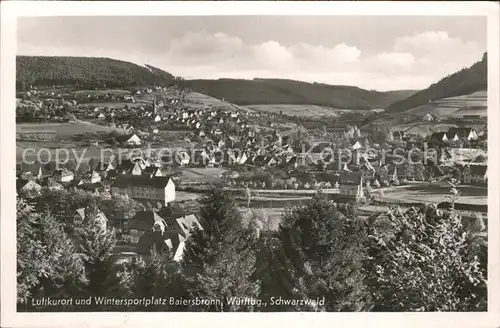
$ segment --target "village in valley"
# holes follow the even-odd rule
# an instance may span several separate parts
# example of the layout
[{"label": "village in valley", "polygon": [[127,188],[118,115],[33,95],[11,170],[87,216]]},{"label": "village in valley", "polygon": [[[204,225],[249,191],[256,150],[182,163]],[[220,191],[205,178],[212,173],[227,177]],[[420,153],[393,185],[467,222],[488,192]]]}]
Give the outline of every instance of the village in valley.
[{"label": "village in valley", "polygon": [[[18,145],[27,142],[43,144],[60,142],[56,131],[50,131],[50,127],[57,128],[87,125],[98,132],[73,135],[72,140],[81,140],[81,146],[106,149],[105,153],[88,156],[77,168],[73,159],[61,158],[61,165],[54,162],[40,163],[34,158],[18,165],[17,185],[19,193],[42,194],[79,190],[111,200],[116,194],[136,201],[144,207],[124,223],[115,219],[110,221],[101,211],[99,218],[104,229],[118,228],[124,242],[115,247],[123,259],[149,253],[149,246],[155,243],[181,257],[184,243],[193,228],[203,228],[196,215],[196,199],[215,186],[230,191],[239,202],[241,213],[251,215],[251,208],[261,209],[266,217],[267,229],[277,229],[280,215],[288,205],[305,203],[318,190],[340,205],[359,204],[359,210],[367,217],[384,215],[386,207],[396,203],[408,208],[423,202],[445,208],[450,206],[449,197],[450,181],[460,185],[461,192],[454,206],[468,215],[486,215],[487,176],[486,123],[478,124],[480,117],[472,117],[473,125],[451,126],[444,131],[423,134],[411,133],[412,129],[387,131],[380,136],[379,129],[359,127],[368,113],[359,114],[359,124],[343,124],[341,116],[328,126],[323,122],[318,129],[307,129],[294,118],[281,114],[254,111],[184,89],[181,82],[168,86],[154,86],[117,92],[104,90],[91,91],[39,90],[35,87],[19,94],[18,112],[30,103],[37,107],[32,120],[40,123],[21,123],[18,132]],[[85,220],[85,208],[76,208],[72,225]],[[170,207],[180,208],[181,216],[172,218]],[[425,113],[416,126],[423,120],[430,124],[434,118]],[[168,155],[154,152],[168,146]],[[143,149],[136,157],[132,149]],[[161,232],[161,238],[154,236],[155,231]],[[434,192],[434,196],[419,195]]]},{"label": "village in valley", "polygon": [[[16,197],[17,303],[18,312],[176,311],[247,312],[313,311],[338,312],[476,312],[488,310],[488,187],[491,183],[488,152],[488,58],[482,30],[460,37],[464,22],[485,17],[457,16],[449,31],[431,31],[419,16],[401,19],[411,30],[378,28],[394,18],[373,15],[373,21],[354,17],[295,17],[226,18],[208,16],[192,20],[185,17],[71,17],[31,17],[36,23],[20,24],[20,50],[16,58],[16,169],[16,191],[9,196]],[[76,56],[44,56],[56,52],[58,45],[50,46],[61,32],[61,44],[71,43]],[[244,20],[260,43],[245,39],[249,35],[231,36],[240,30]],[[80,48],[81,35],[95,48]],[[149,42],[150,34],[156,34],[164,42]],[[38,53],[45,42],[51,51]],[[115,60],[102,54],[121,54]],[[317,34],[319,40],[302,39]],[[280,26],[276,31],[261,26]],[[140,59],[159,66],[138,63]]]}]

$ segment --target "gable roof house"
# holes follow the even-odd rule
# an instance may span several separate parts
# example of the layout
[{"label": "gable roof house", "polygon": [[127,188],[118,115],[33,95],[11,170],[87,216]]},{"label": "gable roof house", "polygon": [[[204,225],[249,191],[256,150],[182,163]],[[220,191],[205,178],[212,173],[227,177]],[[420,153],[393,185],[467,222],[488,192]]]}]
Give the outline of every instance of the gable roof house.
[{"label": "gable roof house", "polygon": [[175,157],[175,164],[182,166],[190,164],[191,158],[186,150],[180,150],[176,152]]},{"label": "gable roof house", "polygon": [[160,168],[156,166],[149,166],[142,170],[142,174],[145,175],[149,176],[150,178],[155,177],[159,177],[163,176],[163,174]]},{"label": "gable roof house", "polygon": [[431,142],[439,144],[445,143],[448,141],[447,134],[446,132],[433,132],[430,138]]},{"label": "gable roof house", "polygon": [[391,134],[391,139],[394,140],[398,141],[402,141],[405,136],[405,131],[393,131]]},{"label": "gable roof house", "polygon": [[55,190],[61,190],[65,189],[63,185],[62,184],[57,182],[50,178],[47,178],[45,184],[41,184],[44,186],[48,188],[48,190],[52,191]]},{"label": "gable roof house", "polygon": [[458,134],[450,129],[447,133],[446,131],[446,137],[448,141],[458,141],[459,139],[459,138]]},{"label": "gable roof house", "polygon": [[470,172],[471,182],[474,183],[479,184],[483,184],[487,183],[487,165],[470,165]]},{"label": "gable roof house", "polygon": [[[90,223],[90,218],[86,216],[85,209],[86,208],[80,208],[78,209],[77,209],[73,217],[73,223],[76,225],[86,224]],[[106,230],[107,228],[108,219],[102,211],[98,210],[95,217],[93,218],[95,223],[99,226],[102,231]]]},{"label": "gable roof house", "polygon": [[339,190],[341,195],[351,197],[357,200],[364,197],[363,188],[363,176],[361,172],[354,172],[342,171],[340,174],[340,179]]},{"label": "gable roof house", "polygon": [[159,176],[161,177],[155,176],[151,178],[146,175],[125,175],[117,177],[111,186],[111,194],[122,194],[134,199],[154,201],[160,201],[165,205],[175,199],[175,185],[171,177]]},{"label": "gable roof house", "polygon": [[133,237],[133,242],[136,242],[136,249],[137,253],[143,256],[148,256],[152,247],[159,251],[168,251],[172,253],[175,261],[180,261],[184,252],[185,242],[195,230],[204,230],[197,217],[193,214],[174,219],[164,219],[154,211],[140,211],[131,219],[129,227],[130,232]]},{"label": "gable roof house", "polygon": [[42,188],[42,186],[34,181],[32,180],[17,179],[16,182],[16,188],[18,192],[21,191],[32,191],[39,192]]},{"label": "gable roof house", "polygon": [[450,128],[447,133],[449,133],[457,135],[457,137],[461,139],[472,140],[476,140],[478,139],[478,135],[474,128],[460,127],[456,127],[458,128]]},{"label": "gable roof house", "polygon": [[140,145],[142,144],[142,140],[141,139],[136,133],[133,133],[130,135],[117,136],[116,139],[119,142],[124,145],[133,146]]},{"label": "gable roof house", "polygon": [[73,180],[74,179],[74,175],[73,172],[70,171],[65,168],[61,169],[59,169],[55,171],[53,175],[53,179],[58,182],[68,182]]}]

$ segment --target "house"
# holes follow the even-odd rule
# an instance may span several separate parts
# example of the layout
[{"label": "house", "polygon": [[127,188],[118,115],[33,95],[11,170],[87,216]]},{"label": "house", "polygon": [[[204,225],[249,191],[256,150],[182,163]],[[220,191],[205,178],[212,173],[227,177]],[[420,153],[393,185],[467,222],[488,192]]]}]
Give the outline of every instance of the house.
[{"label": "house", "polygon": [[74,175],[73,172],[70,171],[65,168],[61,169],[59,169],[54,172],[53,177],[54,181],[59,182],[69,182],[73,180],[74,179]]},{"label": "house", "polygon": [[405,131],[393,131],[391,134],[392,140],[397,141],[402,141],[405,136]]},{"label": "house", "polygon": [[183,150],[179,150],[181,151],[177,151],[176,154],[175,158],[176,160],[176,164],[182,166],[187,165],[190,163],[191,159],[187,151]]},{"label": "house", "polygon": [[140,238],[143,234],[147,232],[151,232],[156,230],[165,231],[167,225],[165,220],[154,211],[139,211],[130,220],[127,227],[128,232],[131,236],[132,242],[134,243],[138,243]]},{"label": "house", "polygon": [[102,172],[106,172],[112,170],[113,170],[116,168],[113,162],[114,162],[114,159],[112,157],[108,162],[102,161],[101,161],[96,165],[94,169],[97,171]]},{"label": "house", "polygon": [[16,182],[16,188],[18,192],[21,191],[32,191],[39,192],[42,188],[42,186],[34,181],[32,180],[17,179]]},{"label": "house", "polygon": [[459,136],[455,132],[450,129],[447,133],[446,131],[446,137],[448,141],[457,141],[459,140]]},{"label": "house", "polygon": [[117,177],[111,186],[111,194],[117,194],[126,195],[131,198],[153,201],[159,201],[165,205],[175,199],[175,185],[171,177],[159,176],[154,176],[151,178],[146,175],[123,175]]},{"label": "house", "polygon": [[210,156],[206,150],[204,149],[200,149],[202,150],[195,150],[192,157],[191,162],[194,165],[202,166],[206,166],[209,162],[210,160]]},{"label": "house", "polygon": [[150,126],[148,129],[149,132],[154,134],[158,134],[159,132],[159,131],[158,127],[153,125],[154,126]]},{"label": "house", "polygon": [[121,136],[116,137],[117,141],[124,145],[131,146],[135,146],[140,145],[142,144],[142,140],[138,137],[136,133],[132,133],[134,134]]},{"label": "house", "polygon": [[90,183],[96,183],[101,181],[101,177],[98,172],[94,171],[96,170],[91,170],[91,171],[88,178]]},{"label": "house", "polygon": [[342,171],[340,175],[339,192],[341,195],[355,198],[357,200],[364,197],[363,186],[364,181],[363,180],[363,176],[361,172],[354,172]]},{"label": "house", "polygon": [[[74,225],[79,225],[91,223],[89,217],[87,217],[86,213],[85,208],[80,208],[78,209],[77,209],[73,217],[73,221]],[[106,231],[107,227],[108,220],[104,213],[99,210],[97,210],[97,212],[94,218],[93,218],[95,223],[99,226],[102,231]]]},{"label": "house", "polygon": [[433,132],[430,138],[431,142],[438,144],[446,143],[448,141],[447,134],[446,132]]},{"label": "house", "polygon": [[458,127],[456,128],[451,128],[448,130],[448,134],[456,135],[458,141],[458,138],[463,140],[467,140],[469,141],[478,139],[478,135],[474,128],[470,128],[462,127]]},{"label": "house", "polygon": [[132,241],[136,243],[136,250],[138,254],[148,256],[152,247],[155,247],[158,252],[167,251],[172,253],[174,261],[180,261],[184,252],[185,242],[195,230],[204,230],[196,216],[192,214],[182,217],[174,219],[164,219],[154,211],[143,211],[138,213],[130,221],[129,229],[130,233],[133,237]]},{"label": "house", "polygon": [[154,122],[158,122],[162,121],[162,119],[160,115],[158,113],[154,118]]},{"label": "house", "polygon": [[131,171],[131,174],[134,175],[142,175],[143,171],[143,167],[139,164],[141,163],[135,162],[133,167]]},{"label": "house", "polygon": [[486,184],[487,182],[487,165],[467,165],[461,170],[463,183],[470,184],[468,183],[477,184]]},{"label": "house", "polygon": [[64,190],[64,186],[61,184],[57,182],[52,179],[48,178],[46,182],[46,186],[50,191],[59,190]]},{"label": "house", "polygon": [[106,117],[104,113],[101,113],[96,117],[100,120],[104,120]]},{"label": "house", "polygon": [[155,177],[159,177],[163,176],[163,175],[160,168],[156,166],[147,166],[142,172],[143,175],[146,175],[150,177],[150,178]]},{"label": "house", "polygon": [[358,141],[356,141],[352,147],[353,150],[357,150],[361,148],[362,148],[362,146],[360,142]]},{"label": "house", "polygon": [[248,154],[245,152],[241,152],[237,158],[236,161],[239,164],[245,164],[248,159]]}]

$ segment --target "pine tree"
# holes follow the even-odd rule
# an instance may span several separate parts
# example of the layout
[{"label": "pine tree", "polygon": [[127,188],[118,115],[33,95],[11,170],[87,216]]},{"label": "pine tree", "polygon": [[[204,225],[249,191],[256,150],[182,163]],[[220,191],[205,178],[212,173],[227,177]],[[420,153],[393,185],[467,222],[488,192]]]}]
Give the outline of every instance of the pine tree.
[{"label": "pine tree", "polygon": [[[115,264],[115,257],[113,251],[116,244],[116,239],[113,231],[108,230],[104,230],[92,220],[89,220],[89,223],[84,226],[80,233],[81,246],[82,257],[85,268],[87,281],[84,287],[84,294],[88,296],[111,296],[118,295],[122,292],[118,272],[118,268]],[[86,215],[90,214],[89,210]]]},{"label": "pine tree", "polygon": [[253,232],[244,228],[241,217],[235,204],[230,195],[222,191],[212,191],[210,195],[203,200],[200,215],[203,227],[203,231],[195,231],[192,236],[188,239],[182,263],[187,291],[192,298],[220,300],[221,304],[191,308],[197,311],[225,311],[252,310],[252,306],[232,304],[228,301],[231,297],[242,298],[256,298],[258,291],[258,283],[250,279],[255,268],[255,236]]},{"label": "pine tree", "polygon": [[[153,247],[150,255],[146,259],[140,258],[131,265],[129,269],[131,276],[130,292],[135,297],[169,297],[182,296],[180,293],[180,264],[174,261],[172,255],[168,253],[160,253]],[[137,310],[148,310],[146,311],[158,310],[162,311],[176,309],[173,306],[169,308],[162,304],[157,305],[152,305],[145,309],[143,308]]]},{"label": "pine tree", "polygon": [[292,305],[291,310],[316,311],[358,311],[370,309],[370,305],[363,281],[364,277],[361,271],[364,254],[362,242],[364,238],[364,234],[360,224],[355,216],[345,216],[327,199],[319,193],[307,205],[294,208],[284,216],[279,230],[279,244],[273,246],[271,253],[273,257],[270,271],[274,273],[274,283],[283,287],[276,297],[280,296],[286,299],[300,299],[317,301],[308,305]]},{"label": "pine tree", "polygon": [[23,302],[29,297],[37,296],[58,297],[70,297],[78,294],[80,284],[83,278],[82,263],[77,260],[75,254],[75,248],[71,241],[64,232],[63,227],[54,217],[46,213],[39,214],[35,213],[33,207],[27,205],[23,199],[17,199],[17,253],[18,275],[18,301]]}]

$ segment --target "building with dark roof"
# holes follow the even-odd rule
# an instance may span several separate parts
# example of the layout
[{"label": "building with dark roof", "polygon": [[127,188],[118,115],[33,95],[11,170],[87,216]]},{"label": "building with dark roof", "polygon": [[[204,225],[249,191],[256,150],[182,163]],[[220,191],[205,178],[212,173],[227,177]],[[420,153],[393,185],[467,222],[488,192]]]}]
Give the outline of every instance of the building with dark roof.
[{"label": "building with dark roof", "polygon": [[478,136],[476,132],[473,128],[462,127],[459,127],[455,128],[450,128],[447,132],[453,135],[457,135],[457,137],[461,139],[472,140],[477,140]]},{"label": "building with dark roof", "polygon": [[181,260],[184,249],[185,242],[195,230],[204,230],[196,216],[192,214],[181,217],[175,219],[171,218],[164,219],[157,213],[153,211],[140,211],[132,218],[127,229],[132,237],[132,242],[136,244],[136,253],[140,255],[149,255],[153,247],[160,252],[170,251],[176,261]]},{"label": "building with dark roof", "polygon": [[357,200],[364,197],[363,186],[363,173],[360,171],[356,172],[342,171],[340,173],[340,178],[339,191],[340,195],[351,197]]}]

